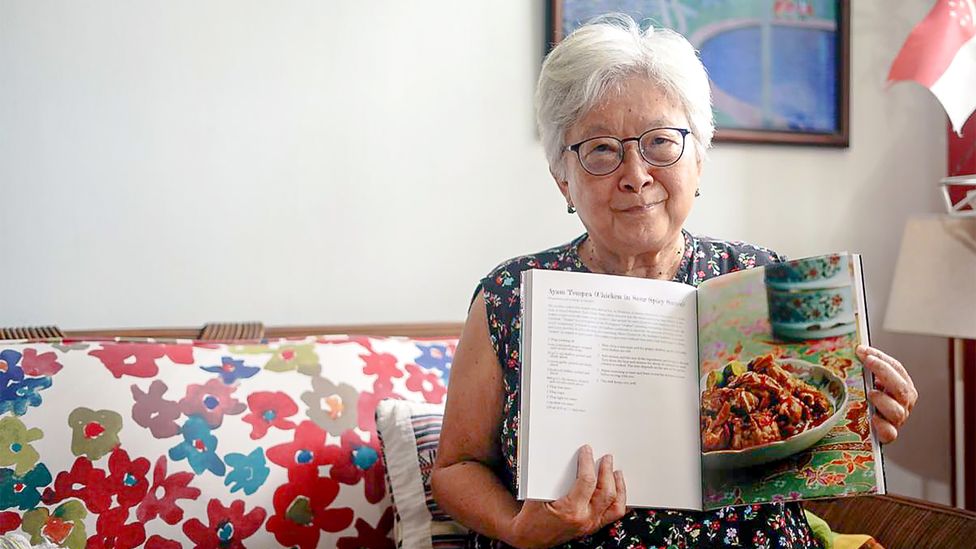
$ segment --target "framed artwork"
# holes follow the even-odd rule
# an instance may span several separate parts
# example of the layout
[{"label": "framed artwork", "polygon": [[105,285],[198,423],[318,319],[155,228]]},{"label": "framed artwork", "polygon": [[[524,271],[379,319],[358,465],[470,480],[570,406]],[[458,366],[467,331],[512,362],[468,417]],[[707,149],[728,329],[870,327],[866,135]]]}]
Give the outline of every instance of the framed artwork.
[{"label": "framed artwork", "polygon": [[552,47],[578,26],[601,14],[615,12],[628,14],[642,24],[672,28],[687,37],[699,52],[710,78],[717,131],[714,140],[724,142],[795,144],[846,147],[849,143],[850,0],[760,0],[745,2],[733,0],[550,0],[548,12],[548,48]]}]

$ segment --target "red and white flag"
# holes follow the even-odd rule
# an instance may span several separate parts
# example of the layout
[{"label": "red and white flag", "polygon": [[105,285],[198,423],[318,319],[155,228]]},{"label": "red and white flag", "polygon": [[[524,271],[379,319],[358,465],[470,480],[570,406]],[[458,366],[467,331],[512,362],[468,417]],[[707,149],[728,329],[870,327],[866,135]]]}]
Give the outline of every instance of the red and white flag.
[{"label": "red and white flag", "polygon": [[976,107],[976,0],[938,0],[926,17],[912,31],[892,65],[888,77],[888,81],[913,80],[930,89],[942,104],[956,133],[961,135],[962,127]]}]

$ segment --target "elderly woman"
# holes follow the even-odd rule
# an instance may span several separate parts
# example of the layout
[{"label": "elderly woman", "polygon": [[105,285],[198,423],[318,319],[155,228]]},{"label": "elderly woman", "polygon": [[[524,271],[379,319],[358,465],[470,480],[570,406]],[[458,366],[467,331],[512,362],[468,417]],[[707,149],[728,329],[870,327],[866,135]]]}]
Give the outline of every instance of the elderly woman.
[{"label": "elderly woman", "polygon": [[[504,262],[481,281],[472,303],[455,358],[440,446],[432,481],[437,503],[456,519],[472,529],[472,547],[593,547],[722,546],[734,529],[736,544],[768,539],[771,547],[818,547],[798,504],[768,504],[756,509],[728,508],[710,512],[627,509],[624,473],[614,470],[612,456],[603,456],[596,462],[588,445],[579,450],[577,479],[569,492],[555,502],[516,501],[514,479],[519,402],[520,319],[518,281],[521,271],[532,268],[604,273],[669,280],[695,285],[712,276],[781,260],[778,254],[757,246],[696,237],[682,228],[699,192],[700,174],[714,132],[707,75],[692,46],[676,32],[653,28],[643,31],[627,16],[613,16],[581,27],[557,46],[543,64],[537,90],[538,120],[551,172],[569,213],[578,214],[587,232],[567,244]],[[899,362],[874,348],[858,348],[858,354],[883,389],[869,394],[877,410],[873,423],[883,443],[893,441],[918,397],[910,378]]]}]

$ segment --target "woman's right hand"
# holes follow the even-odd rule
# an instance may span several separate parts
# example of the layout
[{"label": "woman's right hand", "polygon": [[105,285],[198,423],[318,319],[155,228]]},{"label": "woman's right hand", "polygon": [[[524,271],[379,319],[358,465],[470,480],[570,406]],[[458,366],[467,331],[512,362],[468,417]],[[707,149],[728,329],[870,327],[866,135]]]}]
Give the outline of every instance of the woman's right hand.
[{"label": "woman's right hand", "polygon": [[586,444],[578,452],[577,478],[567,495],[557,500],[549,502],[530,500],[524,502],[519,512],[513,519],[512,528],[513,537],[519,547],[534,548],[550,547],[597,531],[606,525],[620,519],[626,512],[626,491],[622,471],[613,471],[613,459],[609,454],[601,458],[598,467],[594,462],[592,449]]}]

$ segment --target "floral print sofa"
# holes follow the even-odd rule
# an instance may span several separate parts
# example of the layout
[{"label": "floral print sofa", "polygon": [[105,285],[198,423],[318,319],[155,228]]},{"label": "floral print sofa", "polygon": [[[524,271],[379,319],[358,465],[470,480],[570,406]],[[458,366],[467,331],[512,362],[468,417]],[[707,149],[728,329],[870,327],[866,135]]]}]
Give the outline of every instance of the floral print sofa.
[{"label": "floral print sofa", "polygon": [[[444,403],[459,324],[278,329],[260,342],[263,330],[204,330],[202,339],[253,339],[248,343],[200,341],[195,330],[157,330],[125,334],[127,339],[105,339],[105,334],[78,332],[65,339],[57,330],[25,331],[0,329],[0,535],[23,535],[33,543],[65,547],[230,548],[309,547],[388,549],[394,547],[394,512],[373,414],[378,402],[387,398],[438,404]],[[888,495],[807,502],[806,506],[827,520],[834,531],[870,534],[887,547],[970,547],[976,536],[976,513],[904,497]],[[350,332],[418,335],[414,338],[304,334]],[[134,339],[133,335],[152,335],[158,339]]]},{"label": "floral print sofa", "polygon": [[241,344],[183,340],[58,339],[0,341],[0,533],[19,533],[37,544],[44,542],[63,547],[167,548],[190,547],[285,547],[392,548],[394,516],[373,415],[378,402],[387,398],[443,403],[456,339],[415,339],[360,336],[310,336]]}]

